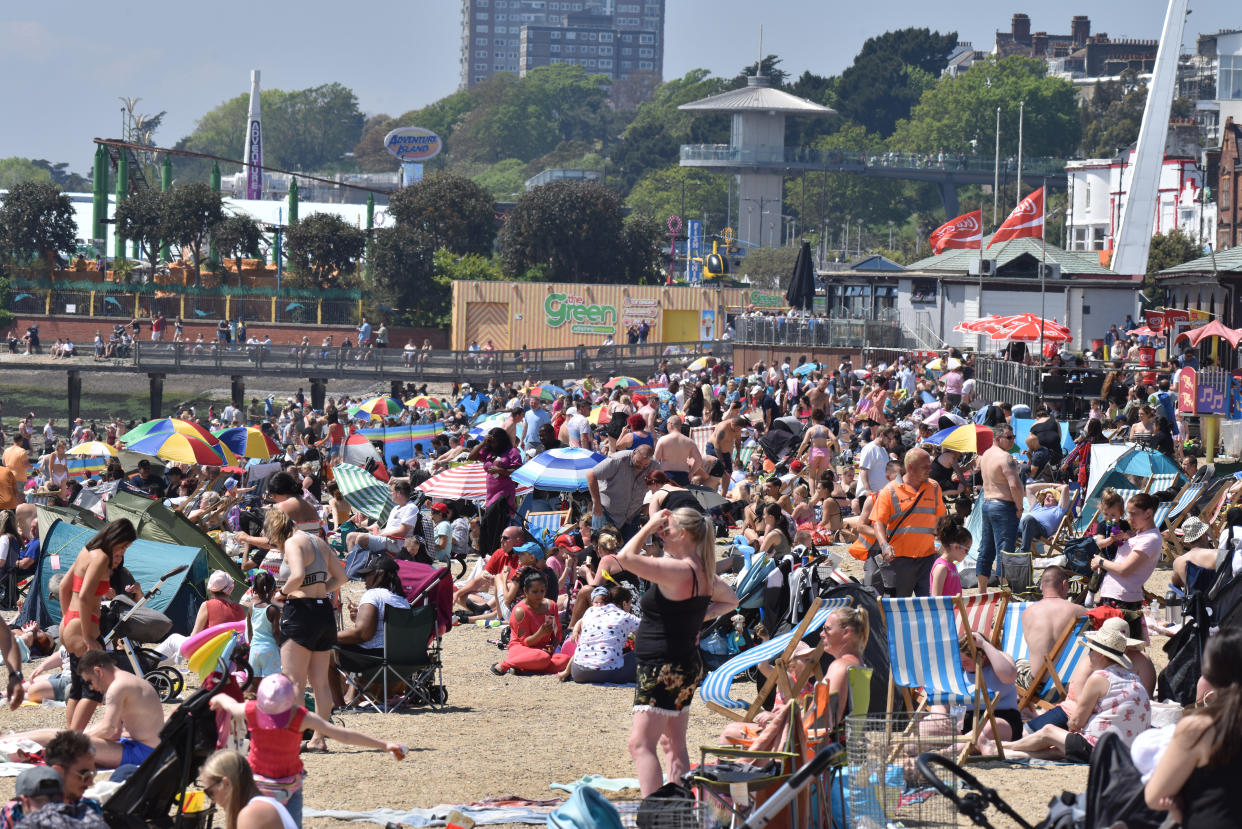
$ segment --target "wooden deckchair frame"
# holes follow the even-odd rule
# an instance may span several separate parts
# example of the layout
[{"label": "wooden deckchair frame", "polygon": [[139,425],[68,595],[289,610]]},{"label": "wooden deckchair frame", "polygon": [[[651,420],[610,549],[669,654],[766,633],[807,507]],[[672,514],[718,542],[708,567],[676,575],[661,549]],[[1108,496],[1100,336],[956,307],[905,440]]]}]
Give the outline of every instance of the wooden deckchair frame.
[{"label": "wooden deckchair frame", "polygon": [[1040,688],[1051,678],[1058,693],[1063,699],[1068,693],[1067,687],[1071,678],[1060,678],[1056,668],[1056,663],[1076,630],[1082,623],[1084,617],[1079,617],[1069,621],[1058,636],[1052,647],[1044,656],[1042,664],[1038,666],[1032,665],[1032,683],[1021,692],[1019,699],[1019,710],[1023,710],[1033,703],[1037,704],[1042,701],[1039,695]]},{"label": "wooden deckchair frame", "polygon": [[[981,670],[977,670],[973,710],[975,715],[970,738],[963,746],[957,758],[959,764],[966,761],[970,751],[977,741],[985,720],[991,724],[993,735],[997,734],[995,708],[998,698],[992,698]],[[897,739],[886,762],[891,764],[903,745],[910,740],[911,735],[928,707],[928,696],[924,693],[921,701],[915,704],[914,693],[916,689],[901,687],[902,695],[907,709],[913,712],[910,723]],[[968,631],[967,642],[972,659],[977,663],[978,655],[969,618],[961,595],[954,597],[954,606],[960,618],[960,627]],[[893,673],[890,666],[886,706],[887,713],[893,714],[896,688]],[[994,632],[999,630],[998,623],[1003,623],[1003,608],[1009,594],[1005,590],[1002,595],[1000,609],[993,624]],[[1005,758],[1003,746],[997,739],[998,756],[1003,762]],[[883,616],[883,602],[879,605]]]}]

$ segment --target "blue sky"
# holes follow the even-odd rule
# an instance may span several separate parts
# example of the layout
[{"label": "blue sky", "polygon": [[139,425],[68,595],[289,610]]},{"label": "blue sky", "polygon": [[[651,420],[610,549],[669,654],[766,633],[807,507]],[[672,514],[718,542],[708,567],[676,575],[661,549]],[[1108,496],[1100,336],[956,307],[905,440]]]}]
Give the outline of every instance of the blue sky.
[{"label": "blue sky", "polygon": [[[455,0],[403,4],[218,0],[208,3],[119,1],[105,4],[71,0],[66,3],[5,3],[0,14],[0,157],[21,156],[67,161],[74,170],[86,173],[93,153],[91,138],[119,135],[121,97],[140,97],[139,112],[169,111],[157,140],[168,146],[193,130],[196,119],[224,100],[249,90],[249,70],[259,67],[265,88],[299,89],[337,80],[354,89],[365,112],[398,114],[433,101],[457,88],[461,4]],[[1009,4],[980,0],[932,3],[925,0],[894,0],[860,5],[832,0],[668,0],[666,79],[700,66],[719,74],[733,74],[757,54],[759,26],[764,25],[764,52],[781,54],[787,71],[835,74],[848,65],[866,38],[890,28],[924,26],[957,33],[980,49],[990,48],[995,30],[1008,30],[1013,11],[1031,14],[1033,31],[1067,32],[1073,14],[1089,14],[1093,32],[1106,32],[1115,38],[1158,38],[1166,0],[1133,0],[1107,3],[1063,0]],[[1222,0],[1192,0],[1185,42],[1192,49],[1197,33],[1242,27],[1242,7]]]}]

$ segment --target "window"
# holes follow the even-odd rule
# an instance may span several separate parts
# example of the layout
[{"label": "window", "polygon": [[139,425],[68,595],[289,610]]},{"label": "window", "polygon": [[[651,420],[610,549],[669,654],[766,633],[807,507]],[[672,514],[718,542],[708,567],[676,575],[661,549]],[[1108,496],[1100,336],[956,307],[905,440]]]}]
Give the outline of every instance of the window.
[{"label": "window", "polygon": [[558,44],[552,44],[550,47],[550,52],[554,54],[561,52],[561,46]]},{"label": "window", "polygon": [[621,54],[625,56],[629,56],[633,54],[633,48],[621,48]]},{"label": "window", "polygon": [[489,19],[489,14],[486,12],[479,12],[477,15],[477,19],[481,21]]},{"label": "window", "polygon": [[486,50],[476,50],[475,55],[476,58],[487,58],[490,53]]},{"label": "window", "polygon": [[655,39],[654,35],[648,34],[641,34],[639,37],[639,42],[642,44],[655,44]]},{"label": "window", "polygon": [[475,38],[475,46],[484,46],[488,45],[488,38]]},{"label": "window", "polygon": [[653,57],[653,50],[648,48],[639,49],[639,57]]},{"label": "window", "polygon": [[562,38],[562,33],[558,31],[554,31],[549,34],[552,40],[558,40]]},{"label": "window", "polygon": [[489,33],[489,25],[479,25],[476,30],[480,33]]},{"label": "window", "polygon": [[1218,58],[1217,89],[1217,99],[1222,100],[1235,100],[1242,99],[1242,56],[1223,55]]},{"label": "window", "polygon": [[570,40],[577,40],[577,33],[573,31],[569,31],[565,33],[565,39]]},{"label": "window", "polygon": [[654,65],[652,61],[639,61],[639,70],[654,70]]},{"label": "window", "polygon": [[600,59],[598,63],[600,68],[608,69],[612,68],[613,62],[608,59]]},{"label": "window", "polygon": [[601,55],[613,55],[613,48],[606,46],[600,46],[597,52]]},{"label": "window", "polygon": [[600,43],[609,43],[613,42],[614,37],[613,33],[609,32],[607,33],[600,33],[599,38]]}]

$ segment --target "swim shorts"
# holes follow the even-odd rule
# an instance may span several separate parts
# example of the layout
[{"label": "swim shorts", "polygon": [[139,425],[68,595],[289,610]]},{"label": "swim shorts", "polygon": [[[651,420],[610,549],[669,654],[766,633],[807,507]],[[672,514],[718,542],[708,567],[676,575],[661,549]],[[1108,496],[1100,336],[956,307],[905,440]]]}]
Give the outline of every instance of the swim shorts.
[{"label": "swim shorts", "polygon": [[337,633],[331,602],[328,598],[288,598],[285,603],[280,616],[280,631],[282,636],[313,652],[330,651],[336,643]]},{"label": "swim shorts", "polygon": [[154,750],[154,748],[127,737],[123,737],[119,740],[122,750],[122,756],[121,765],[141,765]]}]

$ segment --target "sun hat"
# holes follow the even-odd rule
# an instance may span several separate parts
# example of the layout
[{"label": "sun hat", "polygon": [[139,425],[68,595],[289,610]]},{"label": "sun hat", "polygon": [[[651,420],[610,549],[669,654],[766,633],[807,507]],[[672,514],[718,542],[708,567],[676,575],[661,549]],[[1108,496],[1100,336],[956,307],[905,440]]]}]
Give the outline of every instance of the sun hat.
[{"label": "sun hat", "polygon": [[63,794],[63,782],[58,772],[49,766],[35,766],[20,773],[16,780],[15,789],[17,795],[29,797],[56,797]]},{"label": "sun hat", "polygon": [[233,582],[232,577],[226,572],[221,570],[217,570],[211,573],[207,581],[207,590],[213,593],[226,591],[231,589]]},{"label": "sun hat", "polygon": [[1132,641],[1121,632],[1112,627],[1101,627],[1100,630],[1087,633],[1082,637],[1082,641],[1085,646],[1115,662],[1128,670],[1133,670],[1133,666],[1130,660],[1125,654],[1126,645]]},{"label": "sun hat", "polygon": [[1190,543],[1198,540],[1204,536],[1209,530],[1209,526],[1197,517],[1192,516],[1186,519],[1178,531],[1182,536],[1185,542]]},{"label": "sun hat", "polygon": [[1126,638],[1126,648],[1145,645],[1143,641],[1128,637],[1129,629],[1129,624],[1121,617],[1110,617],[1100,624],[1100,630],[1107,630],[1119,633]]},{"label": "sun hat", "polygon": [[1040,490],[1037,497],[1041,500],[1050,493],[1059,496],[1060,492],[1056,486],[1049,486]]}]

